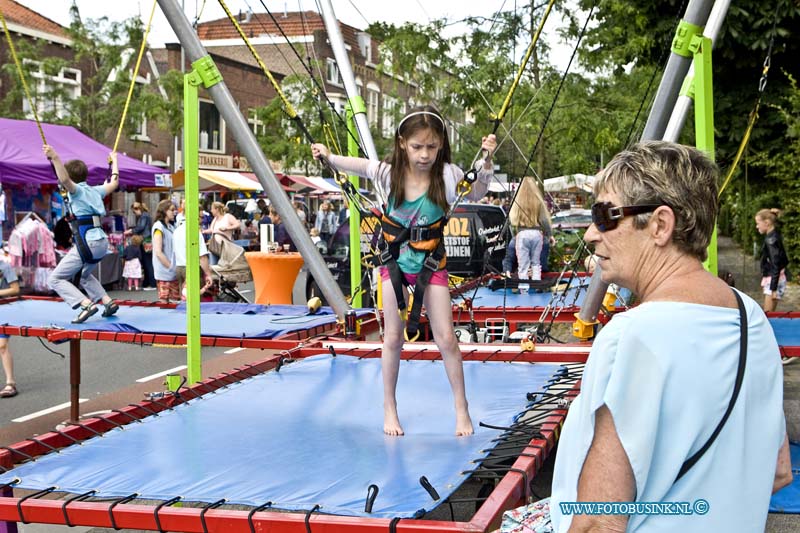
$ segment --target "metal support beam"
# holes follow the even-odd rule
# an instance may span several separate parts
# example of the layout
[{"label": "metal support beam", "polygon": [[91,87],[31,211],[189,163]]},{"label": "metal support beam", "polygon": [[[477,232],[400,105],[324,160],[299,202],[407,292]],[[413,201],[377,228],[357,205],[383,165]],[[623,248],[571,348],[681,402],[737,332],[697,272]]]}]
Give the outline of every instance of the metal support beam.
[{"label": "metal support beam", "polygon": [[[708,19],[713,4],[712,0],[690,0],[685,14],[674,39],[670,56],[667,64],[649,116],[640,140],[658,140],[663,139],[668,121],[680,93],[681,86],[692,62],[692,54],[688,51],[690,39],[699,32]],[[609,284],[601,280],[602,270],[598,265],[595,270],[582,307],[578,315],[576,324],[581,323],[585,326],[594,323]]]},{"label": "metal support beam", "polygon": [[[667,141],[677,142],[684,125],[693,100],[693,94],[686,90],[682,89],[673,110],[664,134],[662,138]],[[712,41],[712,46],[716,43],[717,37],[730,5],[730,0],[717,0],[714,5],[702,35],[708,38]],[[685,88],[689,85],[694,85],[694,74],[695,70],[694,63],[692,63],[686,76],[683,86]]]},{"label": "metal support beam", "polygon": [[[370,131],[365,108],[358,91],[350,62],[339,25],[332,6],[331,0],[321,0],[320,5],[330,44],[333,51],[346,92],[351,102],[356,99],[361,100],[361,105],[353,104],[354,117],[357,129],[368,158],[374,160],[379,159]],[[383,188],[379,180],[375,180],[374,184],[380,203],[385,204],[388,198],[388,194]]]},{"label": "metal support beam", "polygon": [[186,278],[187,293],[186,306],[187,334],[187,382],[193,384],[202,380],[201,318],[200,313],[199,274],[199,209],[198,205],[199,189],[199,111],[198,88],[204,82],[199,69],[195,69],[184,75],[184,129],[183,157],[186,204],[185,212]]},{"label": "metal support beam", "polygon": [[[345,314],[350,308],[340,288],[336,283],[303,224],[297,216],[290,202],[258,144],[255,137],[223,80],[207,89],[209,93],[231,132],[278,213],[298,250],[302,255],[321,291],[340,319],[344,320]],[[175,0],[158,0],[159,5],[183,47],[189,60],[193,63],[208,55],[185,15]],[[187,198],[188,202],[197,200]]]},{"label": "metal support beam", "polygon": [[685,28],[702,27],[707,23],[713,3],[712,0],[690,0],[681,24],[673,42],[673,50],[670,55],[654,101],[651,113],[646,123],[642,136],[642,140],[650,140],[663,139],[668,121],[680,93],[680,88],[692,62],[691,54],[679,54],[676,49],[687,48],[679,41],[691,39],[692,35],[681,30]]}]

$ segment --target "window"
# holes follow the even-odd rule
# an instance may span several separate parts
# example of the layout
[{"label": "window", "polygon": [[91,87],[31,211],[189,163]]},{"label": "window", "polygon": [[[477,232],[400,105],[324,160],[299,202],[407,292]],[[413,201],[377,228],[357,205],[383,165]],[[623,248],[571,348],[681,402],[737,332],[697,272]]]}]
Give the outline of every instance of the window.
[{"label": "window", "polygon": [[205,101],[199,101],[199,146],[200,150],[222,152],[224,152],[224,123],[217,109],[213,103]]},{"label": "window", "polygon": [[339,69],[334,59],[328,58],[326,60],[327,68],[326,81],[331,84],[339,86],[343,85],[340,79]]},{"label": "window", "polygon": [[355,83],[357,90],[359,96],[364,97],[364,88],[362,79],[360,77],[356,77],[355,82]]},{"label": "window", "polygon": [[[82,74],[80,70],[67,67],[61,68],[57,75],[49,75],[44,72],[43,65],[39,62],[25,59],[24,64],[33,66],[31,74],[33,81],[31,85],[32,97],[36,103],[36,111],[40,116],[52,114],[59,118],[65,118],[68,114],[66,103],[81,96],[81,80]],[[26,97],[23,101],[23,112],[27,118],[33,119],[33,110],[29,101]]]},{"label": "window", "polygon": [[[140,121],[136,124],[135,129],[131,137],[135,141],[149,142],[150,138],[148,134],[147,125],[147,118],[145,114],[140,115]],[[146,78],[141,76],[137,76],[136,81],[137,86],[136,89],[140,92],[145,90],[145,87],[149,85],[149,72]]]},{"label": "window", "polygon": [[368,33],[364,32],[357,33],[358,45],[362,55],[365,59],[365,63],[372,63],[372,56],[371,37]]},{"label": "window", "polygon": [[137,123],[134,131],[132,137],[134,140],[143,141],[149,141],[150,139],[147,132],[147,120],[146,115],[142,114],[139,122]]},{"label": "window", "polygon": [[377,126],[378,121],[379,101],[380,90],[377,85],[373,83],[369,83],[367,87],[367,100],[366,104],[367,110],[367,116],[368,122],[371,127]]},{"label": "window", "polygon": [[393,136],[396,125],[396,112],[398,104],[398,100],[396,98],[388,96],[384,96],[383,102],[382,119],[382,133],[384,137],[389,137]]},{"label": "window", "polygon": [[459,131],[461,126],[450,121],[449,126],[449,138],[451,146],[453,150],[457,151],[461,149],[461,137]]},{"label": "window", "polygon": [[252,108],[248,110],[248,118],[247,120],[251,130],[257,136],[262,136],[266,135],[266,124],[258,117],[258,113],[256,109]]}]

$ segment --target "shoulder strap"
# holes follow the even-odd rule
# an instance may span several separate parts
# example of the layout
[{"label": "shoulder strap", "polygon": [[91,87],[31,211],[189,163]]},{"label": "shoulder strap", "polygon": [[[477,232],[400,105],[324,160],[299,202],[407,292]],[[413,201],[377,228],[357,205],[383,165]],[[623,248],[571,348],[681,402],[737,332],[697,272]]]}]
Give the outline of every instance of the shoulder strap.
[{"label": "shoulder strap", "polygon": [[747,315],[743,300],[737,291],[733,290],[738,306],[740,314],[740,348],[739,361],[736,378],[732,395],[726,411],[716,428],[703,447],[698,450],[697,452],[684,462],[676,478],[675,483],[694,466],[712,445],[723,428],[733,409],[739,394],[743,380],[746,365],[748,337],[747,334],[748,325],[747,320]]}]

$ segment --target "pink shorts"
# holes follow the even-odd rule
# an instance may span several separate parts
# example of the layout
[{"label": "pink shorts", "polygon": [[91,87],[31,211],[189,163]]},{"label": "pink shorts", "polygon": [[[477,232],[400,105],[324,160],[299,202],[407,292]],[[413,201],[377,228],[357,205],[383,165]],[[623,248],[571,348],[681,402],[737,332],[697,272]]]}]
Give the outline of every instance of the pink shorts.
[{"label": "pink shorts", "polygon": [[[437,285],[447,287],[449,287],[447,269],[436,271],[431,277],[429,285]],[[415,285],[418,274],[408,274],[404,273],[405,279],[409,285]],[[388,281],[390,278],[388,268],[384,267],[380,267],[380,274],[383,281]]]}]

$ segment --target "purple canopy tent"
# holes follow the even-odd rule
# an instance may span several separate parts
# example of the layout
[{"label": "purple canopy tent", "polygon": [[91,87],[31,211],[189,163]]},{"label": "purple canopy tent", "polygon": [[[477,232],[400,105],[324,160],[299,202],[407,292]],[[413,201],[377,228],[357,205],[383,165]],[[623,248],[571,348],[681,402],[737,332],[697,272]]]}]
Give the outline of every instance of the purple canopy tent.
[{"label": "purple canopy tent", "polygon": [[[49,162],[43,154],[41,137],[34,121],[0,118],[0,180],[4,185],[45,184],[54,184],[58,181]],[[88,183],[95,185],[100,184],[106,179],[108,168],[108,156],[111,149],[70,126],[47,124],[42,123],[42,127],[47,142],[57,151],[63,162],[78,158],[86,163],[89,171]],[[164,174],[165,170],[120,154],[118,159],[120,174],[120,185],[124,187],[155,187],[155,174]]]}]

